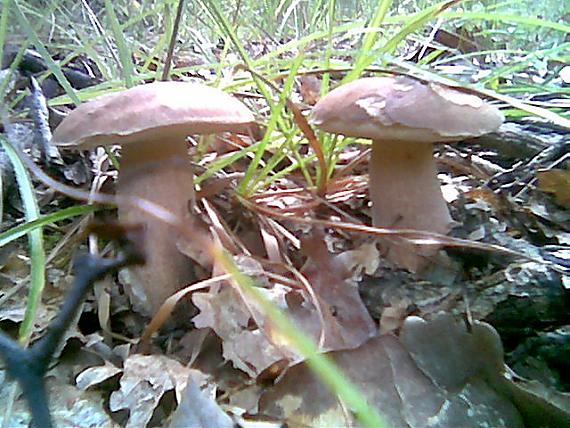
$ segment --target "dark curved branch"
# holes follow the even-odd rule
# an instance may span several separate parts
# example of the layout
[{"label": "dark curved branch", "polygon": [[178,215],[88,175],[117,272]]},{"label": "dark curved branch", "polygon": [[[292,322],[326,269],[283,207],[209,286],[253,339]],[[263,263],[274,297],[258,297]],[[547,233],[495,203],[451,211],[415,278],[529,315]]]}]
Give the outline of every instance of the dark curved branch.
[{"label": "dark curved branch", "polygon": [[50,362],[66,331],[70,326],[92,284],[112,272],[124,266],[141,263],[143,259],[133,250],[128,250],[115,258],[105,259],[89,255],[77,256],[74,262],[75,279],[69,292],[57,317],[53,320],[44,336],[27,349],[23,348],[14,340],[0,331],[0,356],[4,361],[8,374],[19,382],[32,414],[32,422],[35,427],[49,428],[53,427],[48,402],[44,378]]}]

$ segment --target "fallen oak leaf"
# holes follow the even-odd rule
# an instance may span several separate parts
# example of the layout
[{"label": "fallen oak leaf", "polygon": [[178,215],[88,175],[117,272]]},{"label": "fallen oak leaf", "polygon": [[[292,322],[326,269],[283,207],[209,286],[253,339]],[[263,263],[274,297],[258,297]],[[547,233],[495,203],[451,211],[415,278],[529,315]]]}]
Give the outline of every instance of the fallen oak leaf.
[{"label": "fallen oak leaf", "polygon": [[[348,278],[352,275],[341,260],[336,260],[318,244],[323,240],[316,234],[304,240],[305,253],[309,255],[309,260],[302,272],[295,272],[300,283],[304,283],[305,287],[294,287],[278,280],[272,281],[261,265],[252,258],[240,257],[240,266],[244,272],[259,278],[266,277],[266,286],[257,288],[277,306],[286,311],[295,322],[298,328],[310,336],[322,350],[336,350],[356,347],[377,333],[377,328],[361,300],[357,289]],[[284,360],[291,362],[302,360],[301,355],[291,347],[289,341],[269,320],[267,316],[255,302],[244,301],[244,297],[233,288],[223,287],[216,293],[193,293],[193,302],[201,312],[192,319],[197,328],[210,327],[222,340],[224,358],[232,362],[235,367],[255,378],[274,363]]]},{"label": "fallen oak leaf", "polygon": [[[199,308],[200,313],[192,319],[196,327],[201,328],[210,327],[222,339],[223,355],[226,360],[231,361],[234,366],[254,378],[274,363],[283,359],[292,360],[300,358],[293,350],[289,350],[274,343],[264,330],[270,327],[266,326],[267,321],[254,306],[246,307],[237,292],[231,287],[223,287],[217,294],[203,293],[194,293],[192,297],[193,303]],[[273,299],[271,290],[267,290],[266,295]],[[274,341],[278,342],[277,337],[273,337]],[[250,309],[256,312],[253,316]],[[276,294],[275,299],[281,299]]]},{"label": "fallen oak leaf", "polygon": [[[436,426],[443,428],[492,426],[497,427],[515,427],[534,426],[557,427],[570,425],[570,396],[535,385],[514,380],[504,364],[502,346],[497,332],[488,324],[476,321],[469,327],[449,314],[443,314],[428,322],[418,317],[407,317],[399,337],[389,334],[373,338],[355,349],[328,352],[328,357],[332,359],[350,381],[359,386],[369,404],[383,414],[390,426],[417,428]],[[304,362],[290,368],[275,385],[264,392],[260,401],[260,414],[277,418],[295,426],[354,426],[356,422],[352,414],[341,404],[336,396],[326,389]]]},{"label": "fallen oak leaf", "polygon": [[315,227],[310,235],[302,240],[302,249],[308,258],[302,272],[314,290],[317,297],[316,302],[319,306],[324,319],[322,349],[329,350],[350,349],[358,346],[378,333],[377,327],[361,299],[357,287],[349,278],[353,275],[342,261],[333,257],[326,246],[322,230]]},{"label": "fallen oak leaf", "polygon": [[230,428],[234,427],[233,421],[218,405],[213,397],[200,389],[200,379],[197,379],[195,374],[191,373],[188,379],[186,387],[183,393],[182,400],[173,415],[168,428],[182,428],[186,427],[201,428],[211,427],[224,428]]},{"label": "fallen oak leaf", "polygon": [[125,362],[122,376],[120,380],[120,389],[111,394],[109,405],[111,411],[116,412],[124,409],[129,410],[129,417],[126,428],[144,427],[148,424],[163,395],[169,391],[174,391],[177,403],[181,402],[184,388],[190,375],[201,376],[201,383],[205,382],[206,376],[195,370],[190,369],[184,366],[177,361],[165,356],[159,355],[146,356],[142,355],[130,355]]}]

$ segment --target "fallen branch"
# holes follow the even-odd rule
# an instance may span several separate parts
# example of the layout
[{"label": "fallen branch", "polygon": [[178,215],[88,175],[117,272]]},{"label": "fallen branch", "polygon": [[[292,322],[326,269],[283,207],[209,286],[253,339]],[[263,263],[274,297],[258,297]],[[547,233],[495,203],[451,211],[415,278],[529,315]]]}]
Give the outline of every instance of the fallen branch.
[{"label": "fallen branch", "polygon": [[31,413],[33,426],[48,428],[53,426],[49,409],[44,377],[54,354],[75,317],[88,291],[95,281],[120,268],[129,265],[142,263],[142,257],[132,249],[128,248],[122,253],[113,259],[106,259],[90,255],[81,255],[76,257],[74,263],[75,280],[58,315],[50,325],[45,335],[29,348],[24,348],[15,340],[0,331],[0,356],[4,361],[7,373],[19,382]]}]

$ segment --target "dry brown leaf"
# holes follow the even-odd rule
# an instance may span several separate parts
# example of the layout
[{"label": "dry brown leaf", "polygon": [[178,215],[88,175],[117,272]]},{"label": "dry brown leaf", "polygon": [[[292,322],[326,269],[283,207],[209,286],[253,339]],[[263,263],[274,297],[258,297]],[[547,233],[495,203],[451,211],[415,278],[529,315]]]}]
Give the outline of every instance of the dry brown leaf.
[{"label": "dry brown leaf", "polygon": [[551,170],[538,171],[537,174],[539,181],[539,186],[542,191],[554,194],[557,203],[566,208],[570,208],[570,169],[549,169]]},{"label": "dry brown leaf", "polygon": [[210,427],[223,428],[233,428],[234,424],[230,417],[220,408],[212,396],[208,391],[201,390],[199,384],[201,379],[196,379],[196,376],[191,374],[188,379],[187,385],[183,393],[182,400],[179,406],[173,415],[168,428],[183,428],[187,427],[198,428],[206,428]]},{"label": "dry brown leaf", "polygon": [[348,279],[353,275],[340,260],[332,257],[320,232],[314,232],[311,236],[303,240],[302,249],[309,259],[301,271],[313,288],[319,302],[324,319],[324,333],[323,350],[334,350],[355,348],[378,333],[378,329],[360,298],[357,285]]},{"label": "dry brown leaf", "polygon": [[[385,335],[371,339],[357,349],[331,352],[327,354],[337,365],[345,376],[359,388],[369,403],[381,412],[389,426],[419,428],[430,426],[443,428],[492,426],[497,427],[516,427],[544,425],[553,427],[566,426],[570,423],[568,399],[557,394],[556,400],[548,400],[549,394],[543,392],[541,397],[531,399],[528,392],[522,392],[520,386],[510,380],[504,366],[502,345],[495,330],[487,324],[476,322],[469,331],[464,323],[455,321],[451,315],[441,315],[429,323],[417,317],[408,317],[399,338],[392,335]],[[260,404],[260,413],[287,421],[292,426],[358,426],[351,413],[313,374],[303,362],[287,371],[281,380],[263,395]]]},{"label": "dry brown leaf", "polygon": [[[350,381],[357,385],[369,403],[381,412],[389,426],[421,428],[428,426],[449,427],[478,427],[486,425],[496,427],[523,427],[522,419],[515,406],[496,392],[481,378],[475,377],[454,390],[448,391],[424,373],[401,342],[393,335],[385,335],[370,340],[358,349],[332,352],[328,354]],[[352,415],[332,393],[316,379],[308,367],[303,364],[291,369],[275,387],[262,397],[260,408],[262,413],[282,418],[292,425],[321,426],[341,425],[346,426],[358,426]],[[440,364],[445,368],[448,359],[441,359]]]},{"label": "dry brown leaf", "polygon": [[[302,273],[312,291],[276,284],[266,288],[259,288],[267,298],[290,315],[300,329],[321,345],[321,350],[333,350],[355,348],[377,333],[377,327],[361,301],[357,287],[348,279],[351,275],[342,262],[331,257],[326,249],[320,246],[325,244],[322,239],[311,237],[303,243],[305,251],[310,257]],[[287,340],[270,322],[254,302],[244,302],[239,294],[231,287],[224,287],[217,293],[194,293],[192,299],[201,312],[193,320],[197,328],[210,327],[222,340],[224,358],[232,362],[234,366],[252,377],[256,377],[276,362],[287,361],[299,361],[302,357],[289,344]],[[238,261],[245,273],[258,275],[263,268],[253,259],[243,257]]]},{"label": "dry brown leaf", "polygon": [[381,256],[378,250],[375,242],[366,242],[351,250],[340,253],[333,258],[336,260],[341,261],[345,268],[352,272],[353,277],[360,278],[362,274],[373,275],[379,267]]},{"label": "dry brown leaf", "polygon": [[484,187],[480,187],[463,193],[464,197],[471,200],[483,202],[492,207],[497,211],[504,211],[505,207],[503,202],[500,200],[499,196],[490,189]]},{"label": "dry brown leaf", "polygon": [[181,402],[182,393],[186,385],[188,377],[193,374],[201,378],[201,382],[205,382],[205,376],[195,370],[191,370],[173,359],[159,355],[146,356],[142,355],[132,355],[124,362],[123,374],[120,380],[120,389],[111,394],[109,405],[112,412],[129,409],[129,418],[126,427],[145,427],[150,420],[160,400],[165,393],[172,390],[176,393],[177,403]]},{"label": "dry brown leaf", "polygon": [[311,75],[299,75],[297,79],[298,81],[300,94],[303,101],[307,105],[311,106],[315,105],[318,101],[320,97],[320,92],[321,82],[319,78],[315,76]]},{"label": "dry brown leaf", "polygon": [[[223,287],[218,294],[202,293],[194,293],[192,297],[193,303],[200,309],[200,313],[192,320],[198,328],[211,327],[222,340],[224,359],[231,361],[236,368],[242,370],[250,376],[255,377],[265,369],[274,363],[283,359],[297,359],[295,352],[279,347],[272,343],[262,329],[265,325],[266,321],[260,312],[256,311],[254,323],[251,313],[243,303],[240,297],[232,287]],[[279,294],[279,289],[274,288],[273,301],[282,300]],[[266,296],[272,298],[270,294],[273,290],[267,290]]]},{"label": "dry brown leaf", "polygon": [[[71,427],[84,428],[99,427],[118,428],[120,425],[113,421],[105,409],[104,399],[98,391],[81,391],[76,387],[67,383],[66,368],[62,369],[61,364],[50,371],[50,375],[47,380],[47,387],[54,426],[59,427]],[[0,424],[11,428],[31,426],[31,416],[26,402],[21,395],[14,401],[10,419],[6,421],[6,404],[12,400],[10,396],[15,383],[7,378],[5,371],[0,370],[0,409]]]},{"label": "dry brown leaf", "polygon": [[97,385],[105,381],[122,372],[122,369],[111,364],[107,362],[102,366],[90,367],[85,370],[78,375],[76,379],[76,384],[79,389],[85,390],[92,386]]}]

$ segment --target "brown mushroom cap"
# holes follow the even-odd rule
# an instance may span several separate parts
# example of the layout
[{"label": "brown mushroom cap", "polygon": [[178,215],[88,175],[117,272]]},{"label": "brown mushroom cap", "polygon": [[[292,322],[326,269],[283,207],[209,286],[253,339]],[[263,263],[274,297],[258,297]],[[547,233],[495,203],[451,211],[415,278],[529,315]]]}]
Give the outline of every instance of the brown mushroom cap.
[{"label": "brown mushroom cap", "polygon": [[[378,227],[418,230],[442,234],[448,233],[453,224],[437,175],[437,168],[432,151],[432,143],[458,141],[468,137],[479,136],[497,129],[505,119],[500,111],[476,96],[434,83],[425,83],[406,77],[376,77],[361,79],[335,89],[317,103],[312,114],[311,122],[323,130],[348,136],[373,139],[369,170],[371,210],[373,224]],[[439,246],[419,247],[411,242],[403,242],[382,240],[381,244],[385,256],[398,265],[417,273],[429,265],[429,259],[437,254]]]},{"label": "brown mushroom cap", "polygon": [[317,103],[312,114],[311,123],[328,132],[341,134],[345,136],[367,138],[377,141],[385,140],[394,141],[434,142],[456,141],[469,137],[479,136],[496,130],[504,120],[502,113],[476,96],[433,83],[425,84],[414,79],[403,77],[373,77],[360,79],[335,89]]},{"label": "brown mushroom cap", "polygon": [[238,100],[217,89],[200,84],[168,81],[170,82],[156,82],[135,87],[124,91],[103,96],[83,104],[71,112],[53,133],[53,143],[59,146],[70,146],[87,149],[100,145],[119,144],[129,144],[142,141],[160,141],[166,139],[182,139],[191,134],[211,134],[224,131],[245,132],[254,121],[251,111]]}]

